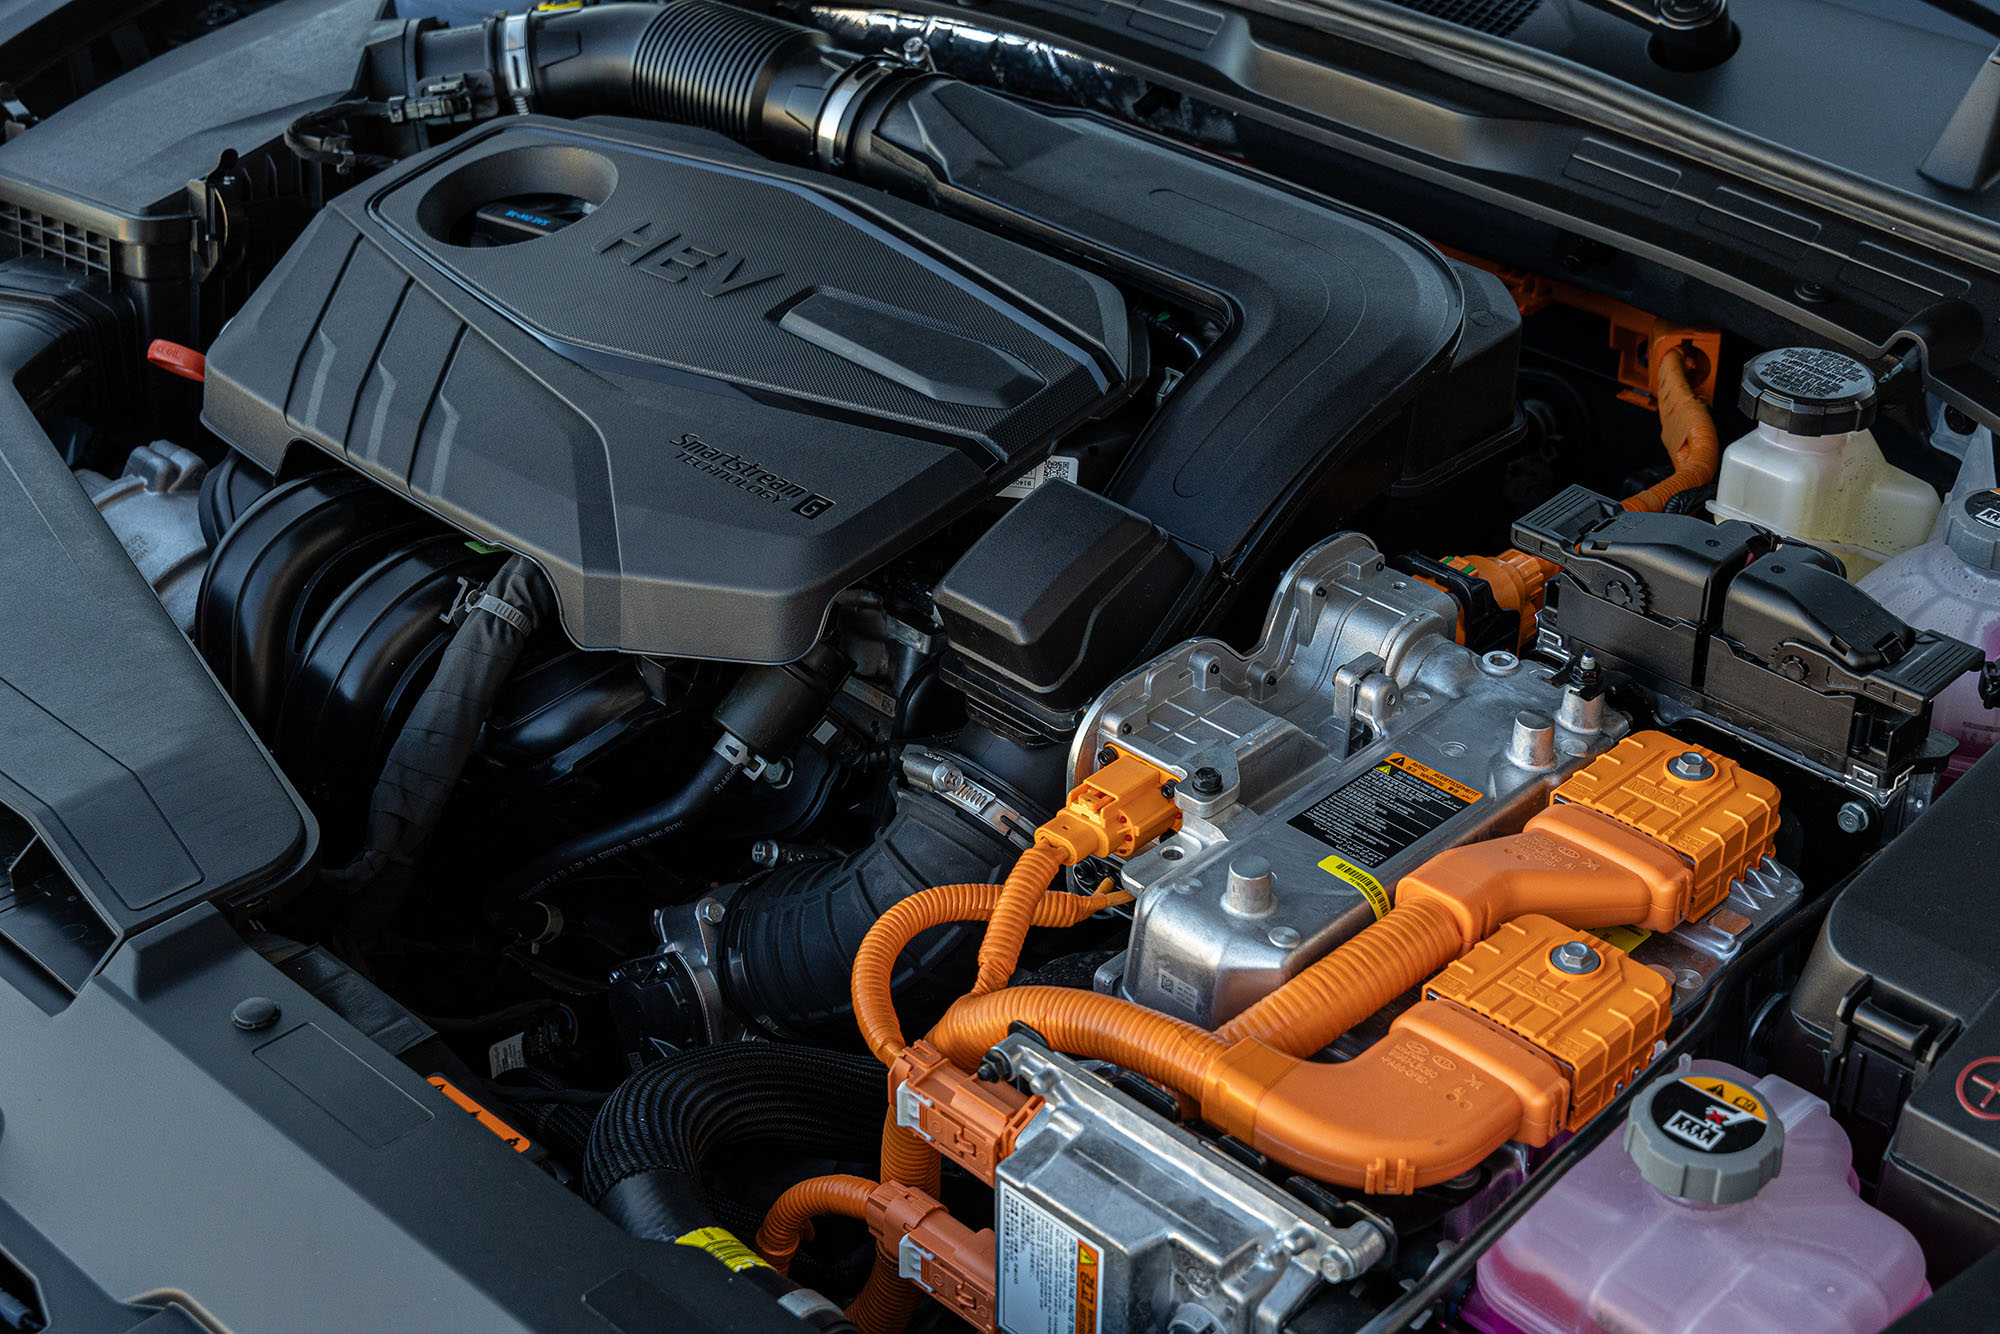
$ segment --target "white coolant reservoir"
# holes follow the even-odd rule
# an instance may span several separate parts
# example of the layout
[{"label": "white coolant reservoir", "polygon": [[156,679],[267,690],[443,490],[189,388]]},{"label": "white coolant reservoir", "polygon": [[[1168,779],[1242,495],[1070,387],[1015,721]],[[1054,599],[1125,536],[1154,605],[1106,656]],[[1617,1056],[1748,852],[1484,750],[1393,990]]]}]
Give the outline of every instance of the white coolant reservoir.
[{"label": "white coolant reservoir", "polygon": [[1758,424],[1753,432],[1728,446],[1723,455],[1711,510],[1720,519],[1743,519],[1787,537],[1825,548],[1840,557],[1852,579],[1926,540],[1939,508],[1939,497],[1925,481],[1888,463],[1868,428],[1876,411],[1876,381],[1866,365],[1844,354],[1824,349],[1788,348],[1763,353],[1745,366],[1739,405]]}]

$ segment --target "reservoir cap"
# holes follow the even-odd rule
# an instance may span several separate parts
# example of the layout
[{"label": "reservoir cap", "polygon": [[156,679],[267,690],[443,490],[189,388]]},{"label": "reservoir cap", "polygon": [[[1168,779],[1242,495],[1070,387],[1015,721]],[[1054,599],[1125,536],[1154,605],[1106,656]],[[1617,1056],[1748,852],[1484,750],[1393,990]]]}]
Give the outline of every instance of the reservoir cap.
[{"label": "reservoir cap", "polygon": [[1952,551],[1971,567],[1983,570],[2000,570],[2000,490],[1986,489],[1967,494],[1948,519],[1946,540]]},{"label": "reservoir cap", "polygon": [[1806,436],[1838,435],[1865,428],[1874,420],[1877,406],[1875,376],[1864,363],[1839,351],[1797,347],[1771,350],[1751,359],[1743,369],[1739,406],[1744,415],[1788,433]]},{"label": "reservoir cap", "polygon": [[1780,1169],[1784,1135],[1782,1122],[1756,1094],[1735,1082],[1707,1075],[1690,1074],[1656,1082],[1640,1094],[1628,1117],[1623,1145],[1646,1181],[1667,1194],[1703,1203],[1732,1204],[1752,1198]]}]

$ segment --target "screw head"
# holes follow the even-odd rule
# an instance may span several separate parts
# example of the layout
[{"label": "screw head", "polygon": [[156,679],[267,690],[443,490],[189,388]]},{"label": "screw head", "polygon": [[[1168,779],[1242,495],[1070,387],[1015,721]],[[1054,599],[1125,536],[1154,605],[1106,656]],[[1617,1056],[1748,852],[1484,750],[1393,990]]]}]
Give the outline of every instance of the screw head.
[{"label": "screw head", "polygon": [[1857,800],[1849,800],[1841,805],[1836,814],[1836,823],[1843,832],[1850,834],[1858,834],[1867,830],[1872,822],[1872,813],[1867,806]]},{"label": "screw head", "polygon": [[239,1001],[232,1011],[231,1020],[234,1027],[245,1032],[255,1032],[270,1028],[277,1022],[282,1012],[277,1002],[267,997],[252,996]]},{"label": "screw head", "polygon": [[1111,764],[1117,757],[1117,751],[1110,745],[1105,745],[1100,747],[1096,753],[1095,758],[1098,765],[1103,766]]},{"label": "screw head", "polygon": [[1716,771],[1715,766],[1700,752],[1689,750],[1668,761],[1667,768],[1672,775],[1685,781],[1703,781],[1713,777]]},{"label": "screw head", "polygon": [[1567,942],[1554,948],[1550,954],[1550,963],[1559,971],[1574,975],[1584,975],[1596,971],[1602,964],[1602,960],[1595,950],[1583,941],[1577,940]]},{"label": "screw head", "polygon": [[726,912],[725,904],[716,899],[705,899],[697,906],[697,914],[700,921],[711,925],[720,923],[724,919]]},{"label": "screw head", "polygon": [[1224,784],[1221,772],[1213,767],[1203,766],[1196,769],[1190,777],[1190,785],[1196,793],[1205,796],[1212,796],[1218,794],[1223,790]]}]

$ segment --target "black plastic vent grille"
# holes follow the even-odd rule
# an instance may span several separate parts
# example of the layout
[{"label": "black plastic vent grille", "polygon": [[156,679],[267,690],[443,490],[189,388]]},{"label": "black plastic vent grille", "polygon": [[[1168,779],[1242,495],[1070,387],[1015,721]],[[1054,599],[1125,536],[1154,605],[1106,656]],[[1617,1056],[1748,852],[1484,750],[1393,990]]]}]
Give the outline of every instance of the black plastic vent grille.
[{"label": "black plastic vent grille", "polygon": [[13,255],[41,257],[59,262],[66,267],[111,277],[111,240],[103,235],[36,211],[0,200],[0,250],[10,251]]},{"label": "black plastic vent grille", "polygon": [[1539,5],[1540,0],[1392,0],[1401,7],[1494,36],[1503,37],[1511,35]]}]

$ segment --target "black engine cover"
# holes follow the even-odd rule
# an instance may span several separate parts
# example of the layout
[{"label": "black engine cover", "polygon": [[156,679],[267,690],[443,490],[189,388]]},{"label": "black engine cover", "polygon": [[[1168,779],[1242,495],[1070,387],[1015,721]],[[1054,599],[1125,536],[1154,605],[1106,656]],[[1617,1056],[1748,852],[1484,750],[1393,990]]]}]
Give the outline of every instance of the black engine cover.
[{"label": "black engine cover", "polygon": [[274,471],[297,440],[335,454],[475,535],[537,559],[557,589],[565,628],[584,647],[742,661],[786,662],[810,648],[834,594],[1040,462],[1063,432],[1121,402],[1144,371],[1144,345],[1116,288],[1069,265],[865,187],[771,163],[708,133],[631,121],[560,122],[524,118],[487,128],[389,170],[326,208],[210,350],[203,417],[223,439]]}]

